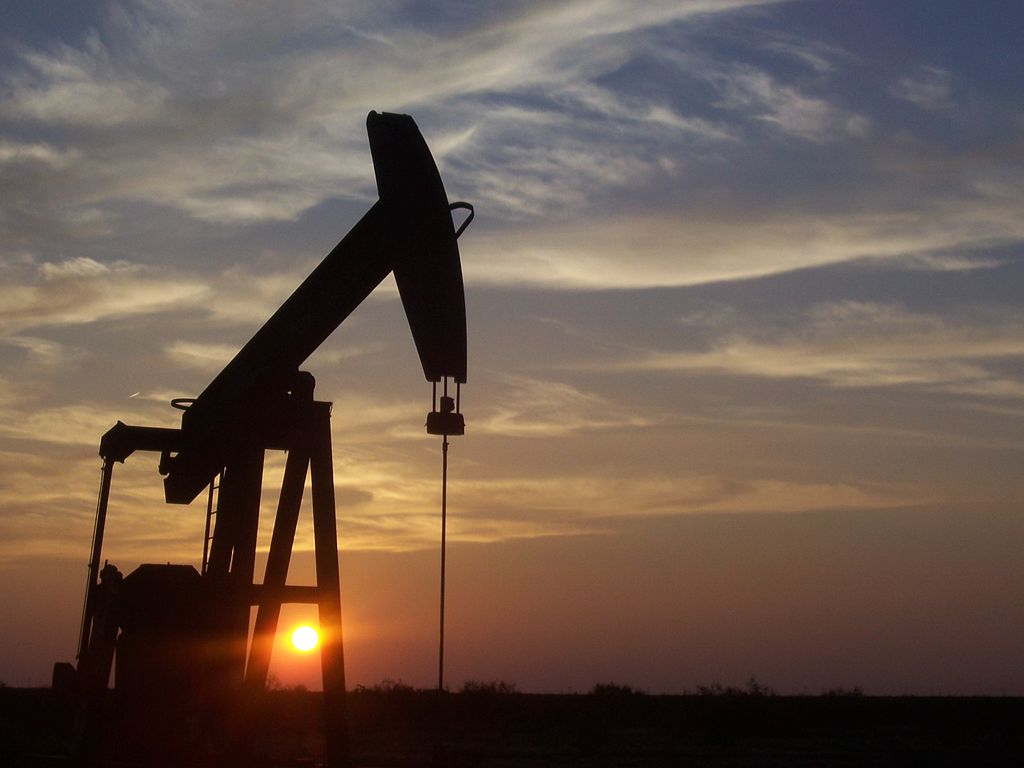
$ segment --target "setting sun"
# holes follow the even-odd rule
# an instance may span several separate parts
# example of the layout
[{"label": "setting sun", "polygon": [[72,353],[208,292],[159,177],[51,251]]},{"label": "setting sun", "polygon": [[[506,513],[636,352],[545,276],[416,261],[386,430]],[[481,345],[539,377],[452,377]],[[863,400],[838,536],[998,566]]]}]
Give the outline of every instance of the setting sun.
[{"label": "setting sun", "polygon": [[319,637],[317,630],[311,626],[307,625],[302,625],[293,630],[290,637],[291,644],[297,650],[305,653],[313,650],[318,645]]}]

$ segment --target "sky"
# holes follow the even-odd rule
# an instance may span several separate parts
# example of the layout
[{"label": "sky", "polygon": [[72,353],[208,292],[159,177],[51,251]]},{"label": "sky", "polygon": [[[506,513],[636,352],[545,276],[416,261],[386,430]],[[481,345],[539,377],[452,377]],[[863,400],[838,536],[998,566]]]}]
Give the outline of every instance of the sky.
[{"label": "sky", "polygon": [[[468,432],[450,448],[447,681],[508,680],[526,691],[584,691],[610,680],[657,693],[757,680],[787,694],[859,686],[870,694],[1024,694],[1019,638],[1024,634],[1022,463],[1024,449],[1024,6],[997,0],[728,0],[505,2],[4,1],[0,29],[0,606],[0,679],[9,685],[48,685],[52,662],[74,659],[99,477],[98,438],[116,422],[175,427],[170,398],[196,395],[377,198],[364,124],[369,109],[412,114],[431,148],[451,199],[472,201],[477,217],[460,240],[468,308],[469,376],[461,397]],[[321,399],[332,401],[348,685],[431,684],[436,667],[440,445],[421,428],[431,399],[390,277],[307,362]],[[165,506],[154,454],[138,454],[116,468],[104,555],[126,573],[142,562],[199,563],[206,508]],[[282,684],[315,684],[317,663],[279,648],[272,669]],[[312,537],[306,509],[289,581],[312,583]],[[268,455],[261,546],[266,547],[284,456]],[[292,608],[285,623],[310,617]]]}]

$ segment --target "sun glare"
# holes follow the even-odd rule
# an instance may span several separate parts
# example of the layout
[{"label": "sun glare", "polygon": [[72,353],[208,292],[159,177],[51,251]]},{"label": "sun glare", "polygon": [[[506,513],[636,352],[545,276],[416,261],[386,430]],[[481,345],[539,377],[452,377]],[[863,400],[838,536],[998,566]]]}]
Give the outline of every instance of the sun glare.
[{"label": "sun glare", "polygon": [[291,644],[297,650],[301,652],[308,652],[313,650],[318,645],[319,637],[317,630],[308,625],[303,625],[294,629],[290,637]]}]

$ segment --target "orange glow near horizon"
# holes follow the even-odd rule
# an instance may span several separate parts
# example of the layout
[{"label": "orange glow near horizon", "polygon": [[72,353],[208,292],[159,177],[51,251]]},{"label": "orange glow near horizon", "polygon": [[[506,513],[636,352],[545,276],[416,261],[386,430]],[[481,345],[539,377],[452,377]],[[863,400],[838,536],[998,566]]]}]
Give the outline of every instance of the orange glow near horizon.
[{"label": "orange glow near horizon", "polygon": [[297,651],[303,653],[307,653],[315,649],[319,643],[319,634],[315,628],[307,624],[296,627],[290,635],[290,641],[293,648]]}]

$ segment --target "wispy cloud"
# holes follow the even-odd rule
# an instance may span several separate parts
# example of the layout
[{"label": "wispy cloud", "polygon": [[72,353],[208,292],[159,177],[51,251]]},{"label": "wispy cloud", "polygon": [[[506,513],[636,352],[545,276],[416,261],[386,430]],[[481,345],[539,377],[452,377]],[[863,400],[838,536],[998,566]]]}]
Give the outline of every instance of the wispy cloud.
[{"label": "wispy cloud", "polygon": [[805,268],[872,258],[904,260],[914,268],[977,269],[977,260],[944,258],[936,253],[1016,242],[1024,238],[1024,225],[1017,213],[1017,200],[993,196],[987,199],[944,200],[925,205],[923,209],[893,212],[816,214],[809,213],[751,214],[737,227],[733,212],[719,218],[714,213],[649,216],[609,217],[582,228],[571,223],[548,226],[542,240],[526,229],[491,232],[474,236],[474,250],[479,256],[465,265],[469,280],[498,283],[515,282],[565,288],[634,288],[685,285],[759,277]]},{"label": "wispy cloud", "polygon": [[500,395],[493,400],[494,405],[478,419],[474,429],[484,434],[537,437],[563,435],[594,429],[609,429],[646,426],[650,423],[647,418],[631,412],[629,408],[620,403],[615,403],[562,382],[537,380],[520,377],[507,377]]},{"label": "wispy cloud", "polygon": [[7,85],[14,92],[0,110],[0,114],[16,119],[103,128],[133,121],[147,121],[157,115],[167,92],[157,84],[133,74],[130,68],[118,61],[96,33],[87,35],[82,46],[61,45],[48,52],[24,49],[21,53],[25,68],[17,75],[9,77]]},{"label": "wispy cloud", "polygon": [[786,135],[818,142],[837,141],[853,136],[863,136],[869,132],[872,122],[865,116],[844,110],[822,98],[805,94],[796,87],[780,83],[767,72],[743,67],[736,72],[718,77],[724,92],[723,105],[730,108],[749,110],[757,120],[770,124]]},{"label": "wispy cloud", "polygon": [[0,140],[0,165],[8,164],[12,165],[19,164],[38,164],[52,168],[60,168],[65,167],[80,157],[80,153],[75,150],[63,150],[51,144],[36,142],[19,142],[7,140]]},{"label": "wispy cloud", "polygon": [[[570,105],[575,119],[589,114],[594,126],[572,147],[567,132],[546,159],[536,154],[510,158],[528,178],[536,178],[511,199],[483,181],[479,190],[486,201],[539,213],[553,199],[534,195],[548,182],[577,168],[583,146],[626,128],[638,137],[669,130],[701,137],[729,137],[729,128],[698,117],[681,115],[672,105],[639,96],[628,98],[601,89],[593,82],[633,56],[643,30],[770,3],[766,0],[729,0],[725,2],[657,2],[630,9],[617,2],[536,4],[520,7],[514,14],[482,12],[437,34],[410,26],[392,28],[385,37],[373,31],[383,20],[373,6],[352,6],[327,16],[313,9],[290,9],[286,19],[264,7],[250,9],[244,22],[206,3],[184,2],[167,5],[138,2],[111,10],[102,32],[88,34],[79,45],[59,45],[45,50],[21,49],[21,67],[5,74],[7,93],[0,115],[13,123],[46,125],[70,142],[66,149],[8,143],[0,156],[33,156],[51,163],[59,159],[68,178],[61,195],[61,208],[136,200],[176,208],[203,221],[240,223],[291,219],[329,197],[373,197],[373,182],[358,124],[369,108],[417,111],[432,115],[478,116],[476,121],[462,119],[458,135],[464,144],[473,134],[472,122],[497,123],[487,115],[497,94],[547,102],[542,111],[556,117]],[[634,174],[640,163],[594,146],[594,160],[585,165],[600,183]],[[16,182],[29,188],[38,179],[25,168]],[[506,111],[503,128],[513,133],[521,129]],[[477,137],[490,142],[501,137],[482,130]],[[459,145],[441,141],[441,156]],[[344,45],[327,31],[335,27]],[[618,170],[606,162],[618,156]]]},{"label": "wispy cloud", "polygon": [[910,387],[984,397],[1024,398],[1024,383],[987,366],[990,361],[1024,357],[1024,317],[1017,315],[975,318],[973,322],[907,311],[899,306],[848,301],[812,307],[797,328],[771,341],[737,335],[715,341],[707,351],[676,353],[656,353],[622,365],[627,368],[655,370],[700,370],[772,378],[816,378],[836,387]]},{"label": "wispy cloud", "polygon": [[0,337],[0,344],[5,344],[25,350],[28,354],[28,365],[43,369],[54,369],[59,368],[83,356],[83,351],[51,340],[33,336],[17,336]]},{"label": "wispy cloud", "polygon": [[955,105],[952,97],[953,89],[953,76],[947,69],[925,65],[913,74],[904,76],[890,86],[889,93],[896,98],[910,102],[923,109],[930,111],[941,111],[950,109]]},{"label": "wispy cloud", "polygon": [[[655,284],[654,270],[669,284],[752,276],[839,260],[946,248],[989,238],[1020,238],[1012,216],[983,222],[982,210],[1014,212],[1020,202],[962,186],[938,197],[885,198],[886,212],[865,212],[860,189],[849,190],[858,214],[822,211],[804,218],[746,211],[741,204],[719,205],[723,220],[744,216],[759,252],[738,241],[746,236],[709,223],[692,229],[678,224],[707,213],[680,200],[704,194],[690,176],[700,179],[748,158],[743,153],[753,124],[781,137],[814,144],[867,141],[873,118],[832,98],[829,84],[848,55],[823,43],[765,32],[750,47],[805,64],[804,74],[787,77],[752,63],[728,61],[704,43],[685,53],[652,42],[651,31],[700,21],[770,3],[736,2],[656,2],[637,9],[616,2],[537,4],[445,22],[443,31],[411,25],[382,27],[380,11],[371,5],[348,6],[329,15],[295,8],[282,20],[262,5],[245,21],[202,3],[133,3],[112,12],[101,34],[88,34],[79,44],[21,51],[21,66],[5,74],[9,96],[0,112],[12,124],[46,126],[59,140],[1,144],[0,156],[25,202],[3,223],[14,241],[39,242],[42,213],[85,233],[126,204],[143,202],[216,225],[292,221],[328,198],[373,199],[373,177],[359,123],[368,107],[416,111],[445,172],[457,180],[457,195],[472,197],[493,219],[538,223],[528,242],[488,249],[487,268],[469,273],[492,282],[507,279],[580,287]],[[624,88],[610,78],[647,56],[670,55],[683,81],[706,84],[697,101],[680,102],[670,89]],[[940,105],[947,72],[927,67],[894,86],[899,97]],[[609,226],[622,200],[648,204],[649,220]],[[640,243],[640,264],[629,270],[612,265],[606,241],[625,253]],[[44,177],[33,164],[59,169],[59,179]],[[943,237],[957,223],[974,234]],[[347,41],[336,46],[324,25]],[[117,134],[96,131],[97,120]]]},{"label": "wispy cloud", "polygon": [[[739,482],[720,476],[645,476],[635,477],[561,474],[552,478],[520,476],[505,479],[453,480],[449,488],[450,498],[456,500],[457,510],[451,513],[449,541],[485,543],[544,537],[614,534],[622,521],[693,514],[790,513],[842,509],[853,510],[887,508],[921,500],[922,496],[902,487],[859,487],[845,483],[805,483],[773,479]],[[432,499],[436,492],[433,481],[426,479],[420,482],[387,487],[373,495],[373,504],[348,511],[345,524],[348,547],[400,551],[433,547],[436,543],[438,521],[435,510],[424,506],[424,499]]]},{"label": "wispy cloud", "polygon": [[[71,405],[40,406],[36,403],[26,403],[15,411],[17,417],[0,426],[0,437],[53,445],[86,446],[92,449],[98,446],[100,437],[113,426],[117,418],[129,418],[127,406],[119,413],[112,412],[110,405],[94,403],[78,403]],[[145,412],[149,421],[157,421],[160,413],[164,414],[156,426],[176,426],[176,413],[168,409],[159,413],[146,408]],[[138,414],[142,409],[132,407],[131,412]],[[87,455],[94,455],[91,449]]]},{"label": "wispy cloud", "polygon": [[817,40],[803,39],[789,35],[775,35],[763,43],[764,50],[779,54],[802,63],[815,73],[822,76],[828,76],[835,72],[837,68],[836,60],[849,60],[849,54],[845,51]]},{"label": "wispy cloud", "polygon": [[177,364],[185,365],[215,372],[220,370],[238,351],[237,347],[231,345],[193,342],[179,340],[168,346],[166,351],[169,357]]},{"label": "wispy cloud", "polygon": [[196,305],[206,293],[207,286],[196,280],[161,277],[160,271],[122,262],[107,265],[85,257],[76,257],[57,263],[45,262],[38,266],[35,277],[19,284],[8,284],[0,287],[0,330],[5,334],[15,333],[25,329],[88,323],[107,318],[120,318]]}]

